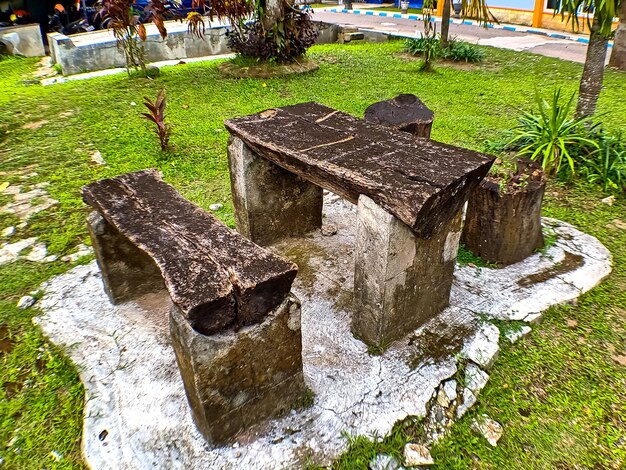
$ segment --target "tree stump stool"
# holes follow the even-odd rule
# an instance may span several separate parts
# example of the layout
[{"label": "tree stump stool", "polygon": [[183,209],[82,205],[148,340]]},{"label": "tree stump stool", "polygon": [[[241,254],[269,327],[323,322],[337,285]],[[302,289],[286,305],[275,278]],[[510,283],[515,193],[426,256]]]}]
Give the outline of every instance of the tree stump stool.
[{"label": "tree stump stool", "polygon": [[541,209],[546,180],[545,174],[539,165],[527,159],[519,159],[516,163],[517,167],[513,174],[488,175],[470,196],[461,242],[476,255],[487,261],[501,265],[509,265],[523,260],[544,245],[541,221]]},{"label": "tree stump stool", "polygon": [[384,126],[397,130],[407,132],[418,138],[430,138],[431,129],[434,118],[434,113],[416,96],[412,94],[401,94],[392,99],[375,103],[371,105],[365,110],[364,121]]},{"label": "tree stump stool", "polygon": [[358,230],[355,260],[355,313],[353,319],[353,331],[369,345],[391,342],[409,333],[448,305],[452,276],[460,232],[458,215],[470,194],[490,168],[494,157],[428,140],[417,141],[409,134],[373,125],[317,103],[303,104],[267,110],[257,114],[226,121],[225,125],[231,134],[228,149],[236,221],[241,232],[255,241],[267,244],[317,228],[321,225],[322,187],[358,205]]},{"label": "tree stump stool", "polygon": [[163,182],[155,170],[147,170],[92,183],[83,188],[83,199],[96,210],[89,216],[89,229],[106,290],[113,303],[119,303],[165,287],[171,297],[170,324],[173,346],[195,423],[210,444],[222,445],[250,426],[281,414],[303,396],[305,389],[302,370],[299,302],[289,293],[298,268],[294,264],[254,244],[181,196],[175,189]]}]

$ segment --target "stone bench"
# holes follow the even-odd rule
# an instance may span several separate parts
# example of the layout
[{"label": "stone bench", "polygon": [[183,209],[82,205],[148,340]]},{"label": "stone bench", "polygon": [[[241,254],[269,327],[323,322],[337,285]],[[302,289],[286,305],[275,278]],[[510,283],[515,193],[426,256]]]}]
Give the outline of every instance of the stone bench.
[{"label": "stone bench", "polygon": [[83,187],[83,200],[96,210],[88,218],[90,233],[106,291],[114,304],[166,288],[171,298],[170,325],[173,345],[195,422],[208,441],[216,445],[224,444],[243,430],[267,418],[279,415],[299,399],[304,392],[302,368],[299,301],[289,293],[298,268],[294,264],[254,244],[181,196],[174,188],[163,182],[155,170],[146,170],[96,182]]},{"label": "stone bench", "polygon": [[303,103],[226,121],[225,125],[231,134],[228,151],[236,224],[241,233],[257,243],[267,245],[285,237],[298,236],[321,227],[323,188],[359,205],[355,258],[353,332],[370,345],[385,344],[406,335],[448,305],[460,232],[460,213],[471,192],[486,174],[494,161],[494,157],[428,140],[417,140],[408,133],[369,123],[317,103]]}]

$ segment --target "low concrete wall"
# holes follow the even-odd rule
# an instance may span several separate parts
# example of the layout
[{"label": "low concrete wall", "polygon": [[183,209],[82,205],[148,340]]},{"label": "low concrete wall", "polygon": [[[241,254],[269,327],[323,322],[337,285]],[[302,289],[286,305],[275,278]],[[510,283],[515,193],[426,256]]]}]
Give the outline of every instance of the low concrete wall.
[{"label": "low concrete wall", "polygon": [[19,55],[27,57],[37,57],[46,55],[40,28],[38,24],[31,25],[22,25],[0,28],[0,42],[4,43],[7,47],[9,54],[15,55]]},{"label": "low concrete wall", "polygon": [[[123,51],[117,47],[117,43],[111,31],[98,31],[69,36],[58,33],[48,33],[50,52],[53,62],[60,65],[63,75],[67,75],[118,67],[125,67],[126,63]],[[153,26],[148,26],[148,38],[144,45],[146,62],[151,62],[226,54],[231,52],[227,45],[226,38],[227,27],[222,25],[206,29],[204,38],[200,39],[188,33],[185,24],[167,22],[168,36],[164,41]],[[319,34],[316,44],[336,43],[343,29],[355,30],[354,26],[330,24],[318,22]],[[387,40],[387,34],[365,32],[365,40],[372,41]]]},{"label": "low concrete wall", "polygon": [[[116,67],[124,67],[126,63],[123,51],[117,47],[117,42],[111,33],[107,31],[99,31],[95,33],[87,33],[71,36],[54,33],[48,35],[51,56],[54,62],[60,65],[63,74],[67,75]],[[226,28],[222,26],[215,28],[207,29],[204,39],[200,39],[187,33],[186,29],[182,31],[170,31],[167,37],[163,40],[156,34],[150,34],[144,45],[146,62],[155,62],[168,60],[224,54],[230,52],[226,44]]]}]

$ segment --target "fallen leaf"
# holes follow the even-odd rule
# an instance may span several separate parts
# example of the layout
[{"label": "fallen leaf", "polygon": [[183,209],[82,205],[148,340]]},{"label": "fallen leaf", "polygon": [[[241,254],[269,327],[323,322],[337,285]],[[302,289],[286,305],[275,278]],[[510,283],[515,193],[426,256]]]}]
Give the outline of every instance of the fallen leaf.
[{"label": "fallen leaf", "polygon": [[273,117],[277,114],[277,111],[274,109],[270,109],[260,113],[260,117],[263,119],[267,119]]},{"label": "fallen leaf", "polygon": [[182,104],[182,109],[188,109],[189,107],[189,105],[187,104]]},{"label": "fallen leaf", "polygon": [[37,121],[28,123],[22,126],[22,130],[23,129],[35,130],[40,128],[49,122],[50,121],[44,120],[40,120],[42,121]]},{"label": "fallen leaf", "polygon": [[619,219],[614,219],[613,222],[612,222],[615,227],[622,230],[626,230],[626,223],[623,221]]},{"label": "fallen leaf", "polygon": [[567,326],[570,328],[575,328],[578,326],[578,322],[575,320],[571,319],[567,319],[566,322]]},{"label": "fallen leaf", "polygon": [[0,192],[4,192],[9,186],[9,182],[2,182],[4,183],[0,183]]},{"label": "fallen leaf", "polygon": [[612,359],[618,364],[624,366],[626,366],[626,355],[611,355]]}]

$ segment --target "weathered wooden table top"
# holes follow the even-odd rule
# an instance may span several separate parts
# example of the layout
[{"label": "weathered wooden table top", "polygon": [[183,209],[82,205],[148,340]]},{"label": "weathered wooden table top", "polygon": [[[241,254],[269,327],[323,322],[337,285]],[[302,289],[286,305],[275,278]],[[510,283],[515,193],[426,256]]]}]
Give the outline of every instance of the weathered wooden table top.
[{"label": "weathered wooden table top", "polygon": [[304,103],[297,105],[271,109],[252,115],[225,121],[225,125],[231,134],[243,140],[255,153],[296,174],[356,204],[360,194],[368,196],[386,210],[408,225],[420,237],[427,238],[447,225],[462,207],[471,192],[490,169],[496,157],[430,140],[417,140],[411,135],[366,122],[318,103]]}]

